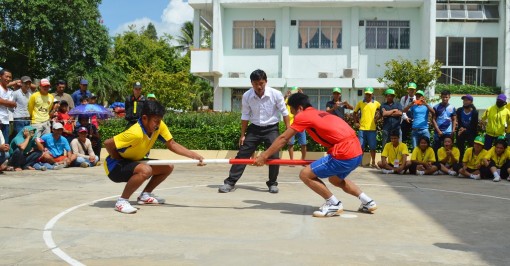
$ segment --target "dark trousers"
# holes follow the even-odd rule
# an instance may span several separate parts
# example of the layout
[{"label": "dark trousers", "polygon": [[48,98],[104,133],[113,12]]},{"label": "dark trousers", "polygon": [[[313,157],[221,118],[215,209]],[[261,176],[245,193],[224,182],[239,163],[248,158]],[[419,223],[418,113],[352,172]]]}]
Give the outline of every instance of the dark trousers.
[{"label": "dark trousers", "polygon": [[409,123],[405,120],[403,120],[401,124],[401,128],[402,136],[401,134],[402,142],[404,143],[406,143],[411,139],[412,123],[413,122]]},{"label": "dark trousers", "polygon": [[[485,179],[485,178],[490,179],[495,178],[490,170],[491,167],[496,166],[495,162],[492,160],[490,160],[489,165],[489,166],[481,168],[480,170],[481,174],[481,177]],[[500,169],[500,176],[503,180],[504,179],[508,178],[509,174],[507,170],[510,165],[510,162],[507,161],[501,168],[495,167],[498,169]]]},{"label": "dark trousers", "polygon": [[101,149],[101,139],[95,137],[91,137],[93,138],[90,138],[92,147],[93,150],[95,155],[98,156],[98,157],[100,161],[101,155],[100,157]]},{"label": "dark trousers", "polygon": [[21,149],[16,149],[11,156],[11,158],[9,162],[10,165],[16,168],[20,168],[25,169],[29,166],[32,166],[42,154],[42,152],[38,150],[32,152],[25,156],[22,151]]},{"label": "dark trousers", "polygon": [[493,136],[486,134],[485,136],[484,149],[488,151],[493,145],[493,141],[494,143],[497,138],[497,136]]},{"label": "dark trousers", "polygon": [[[270,146],[279,135],[278,124],[265,127],[260,127],[253,124],[250,124],[247,129],[245,139],[237,154],[236,159],[246,159],[250,158],[257,148],[259,144],[263,143],[266,149]],[[242,175],[247,165],[241,164],[237,165],[235,164],[231,166],[228,178],[224,180],[224,184],[235,185]],[[267,186],[278,185],[277,181],[277,177],[279,173],[279,165],[269,165],[269,181],[266,182]],[[271,156],[270,159],[279,159],[279,152],[277,152]]]},{"label": "dark trousers", "polygon": [[2,133],[6,144],[9,144],[10,142],[10,134],[9,136],[10,130],[10,124],[0,124],[0,128],[1,132]]},{"label": "dark trousers", "polygon": [[461,134],[459,135],[457,131],[456,141],[456,145],[458,148],[460,152],[460,161],[462,161],[464,153],[466,149],[466,144],[468,147],[472,147],[474,143],[474,140],[476,136],[475,132],[470,131],[466,130]]}]

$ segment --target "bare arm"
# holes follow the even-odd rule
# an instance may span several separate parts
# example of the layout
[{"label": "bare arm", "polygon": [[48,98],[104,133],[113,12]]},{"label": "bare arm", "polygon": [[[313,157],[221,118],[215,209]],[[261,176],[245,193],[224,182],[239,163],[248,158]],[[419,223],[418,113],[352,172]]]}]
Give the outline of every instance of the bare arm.
[{"label": "bare arm", "polygon": [[109,154],[111,158],[119,160],[123,158],[122,157],[118,152],[116,148],[116,145],[112,137],[111,139],[108,139],[104,142],[105,148]]}]

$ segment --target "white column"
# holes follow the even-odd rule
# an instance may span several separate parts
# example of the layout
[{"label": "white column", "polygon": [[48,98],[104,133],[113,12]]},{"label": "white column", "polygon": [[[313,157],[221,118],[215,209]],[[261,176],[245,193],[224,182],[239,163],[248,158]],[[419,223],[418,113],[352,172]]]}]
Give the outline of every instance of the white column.
[{"label": "white column", "polygon": [[193,47],[198,49],[201,45],[200,40],[201,32],[200,21],[201,11],[198,9],[194,9],[193,28]]},{"label": "white column", "polygon": [[219,78],[218,76],[214,76],[213,87],[213,98],[214,96],[213,103],[213,110],[216,111],[224,111],[223,104],[223,88],[219,87]]},{"label": "white column", "polygon": [[510,35],[510,31],[509,27],[510,23],[510,14],[509,16],[510,8],[510,0],[504,0],[500,2],[500,17],[500,21],[504,21],[504,23],[500,23],[502,29],[501,29],[504,33],[504,40],[499,42],[504,47],[498,48],[498,53],[503,55],[503,62],[498,62],[498,69],[503,69],[496,74],[499,76],[503,75],[503,78],[498,78],[499,84],[503,87],[502,90],[504,94],[508,97],[510,97]]},{"label": "white column", "polygon": [[[431,64],[435,61],[436,39],[436,0],[424,0],[421,12],[422,18],[421,36],[422,42],[422,53],[423,57],[429,61],[429,64]],[[428,97],[432,99],[435,95],[435,86],[430,86],[428,92]]]},{"label": "white column", "polygon": [[[289,53],[289,43],[291,27],[290,25],[290,7],[282,7],[281,39],[281,58],[280,56],[281,63],[281,67],[280,72],[281,74],[281,78],[287,79],[289,76],[289,62],[290,58]],[[297,26],[292,26],[293,28]]]}]

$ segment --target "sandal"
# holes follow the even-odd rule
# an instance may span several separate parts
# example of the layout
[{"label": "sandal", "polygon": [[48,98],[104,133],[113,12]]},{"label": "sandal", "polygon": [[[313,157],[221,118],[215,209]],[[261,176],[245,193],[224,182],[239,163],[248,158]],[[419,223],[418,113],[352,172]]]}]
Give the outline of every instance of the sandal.
[{"label": "sandal", "polygon": [[14,167],[10,166],[9,166],[4,170],[7,171],[14,171]]}]

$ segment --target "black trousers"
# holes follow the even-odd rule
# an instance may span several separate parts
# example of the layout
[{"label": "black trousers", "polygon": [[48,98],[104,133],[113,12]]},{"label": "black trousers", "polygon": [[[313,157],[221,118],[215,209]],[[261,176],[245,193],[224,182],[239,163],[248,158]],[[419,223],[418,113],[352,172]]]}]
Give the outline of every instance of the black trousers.
[{"label": "black trousers", "polygon": [[405,143],[411,139],[412,123],[413,122],[409,123],[405,120],[403,120],[401,124],[402,138],[402,142]]},{"label": "black trousers", "polygon": [[470,130],[466,130],[461,134],[459,135],[457,131],[456,140],[456,145],[458,148],[460,152],[460,160],[462,161],[463,156],[466,149],[466,145],[469,147],[473,147],[474,141],[474,140],[476,136],[475,132],[474,132]]},{"label": "black trousers", "polygon": [[22,150],[18,148],[13,153],[9,162],[10,165],[17,168],[18,167],[23,169],[27,169],[30,166],[34,165],[39,157],[41,157],[42,153],[41,151],[37,150],[32,152],[25,156]]},{"label": "black trousers", "polygon": [[[238,159],[246,159],[250,158],[257,148],[259,144],[263,143],[266,149],[270,146],[279,135],[278,123],[274,125],[262,127],[252,124],[248,126],[244,142],[240,148],[235,158]],[[240,165],[232,165],[229,173],[229,177],[224,180],[224,184],[235,185],[242,175],[247,165],[238,164]],[[268,187],[274,185],[278,185],[277,181],[277,177],[279,173],[279,165],[269,165],[269,179],[266,183]],[[279,159],[279,151],[270,157],[270,159]]]}]

